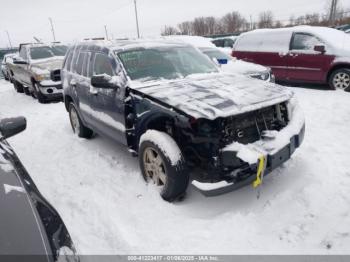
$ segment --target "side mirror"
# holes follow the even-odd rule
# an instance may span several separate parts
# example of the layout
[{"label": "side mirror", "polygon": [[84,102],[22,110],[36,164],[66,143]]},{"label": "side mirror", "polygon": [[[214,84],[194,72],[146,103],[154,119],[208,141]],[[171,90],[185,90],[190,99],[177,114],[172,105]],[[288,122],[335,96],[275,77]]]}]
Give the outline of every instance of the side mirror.
[{"label": "side mirror", "polygon": [[17,117],[15,118],[10,118],[4,119],[0,121],[0,135],[2,135],[2,137],[0,137],[1,138],[5,139],[13,136],[25,130],[27,125],[26,120],[24,117]]},{"label": "side mirror", "polygon": [[110,89],[114,89],[118,88],[118,85],[114,82],[112,77],[106,74],[102,74],[100,75],[95,75],[91,77],[91,84],[93,87],[100,88]]},{"label": "side mirror", "polygon": [[27,65],[28,63],[29,62],[22,60],[24,59],[17,59],[12,61],[14,62],[12,63],[16,64]]},{"label": "side mirror", "polygon": [[323,54],[326,52],[325,46],[323,45],[318,45],[314,46],[314,51],[319,52]]}]

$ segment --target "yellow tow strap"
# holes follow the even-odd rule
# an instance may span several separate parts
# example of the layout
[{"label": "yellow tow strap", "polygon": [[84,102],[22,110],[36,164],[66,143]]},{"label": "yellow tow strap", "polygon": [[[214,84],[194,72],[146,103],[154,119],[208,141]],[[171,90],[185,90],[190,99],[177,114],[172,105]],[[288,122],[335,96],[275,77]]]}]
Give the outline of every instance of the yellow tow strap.
[{"label": "yellow tow strap", "polygon": [[253,187],[256,188],[262,184],[263,176],[265,171],[266,165],[266,160],[265,156],[261,156],[260,158],[259,156],[259,161],[258,166],[256,179],[253,183]]}]

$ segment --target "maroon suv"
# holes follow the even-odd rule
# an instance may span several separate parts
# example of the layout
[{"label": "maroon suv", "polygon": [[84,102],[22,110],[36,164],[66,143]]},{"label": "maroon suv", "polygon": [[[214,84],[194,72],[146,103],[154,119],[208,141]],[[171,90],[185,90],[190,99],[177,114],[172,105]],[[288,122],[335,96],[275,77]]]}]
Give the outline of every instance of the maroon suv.
[{"label": "maroon suv", "polygon": [[232,55],[233,56],[246,61],[263,65],[272,68],[274,74],[277,80],[286,82],[303,83],[328,83],[332,89],[342,89],[350,92],[350,36],[341,31],[335,29],[323,27],[301,26],[278,29],[264,29],[256,30],[240,35],[233,48]]}]

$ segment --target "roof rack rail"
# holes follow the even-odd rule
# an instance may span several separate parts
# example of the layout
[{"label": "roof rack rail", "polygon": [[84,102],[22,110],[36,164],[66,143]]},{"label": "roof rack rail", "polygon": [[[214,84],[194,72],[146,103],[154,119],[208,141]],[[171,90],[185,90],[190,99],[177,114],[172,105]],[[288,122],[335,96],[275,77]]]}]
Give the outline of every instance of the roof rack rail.
[{"label": "roof rack rail", "polygon": [[83,40],[87,41],[90,40],[105,40],[105,38],[103,37],[97,37],[93,38],[84,38]]}]

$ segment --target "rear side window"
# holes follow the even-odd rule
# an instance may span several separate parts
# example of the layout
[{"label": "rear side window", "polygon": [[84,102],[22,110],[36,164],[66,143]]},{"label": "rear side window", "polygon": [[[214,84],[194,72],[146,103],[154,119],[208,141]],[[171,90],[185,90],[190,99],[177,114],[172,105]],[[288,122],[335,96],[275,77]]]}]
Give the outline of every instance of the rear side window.
[{"label": "rear side window", "polygon": [[322,44],[322,42],[316,37],[312,35],[308,34],[300,33],[296,33],[293,37],[293,39],[291,45],[291,50],[313,50],[316,45]]},{"label": "rear side window", "polygon": [[82,75],[84,63],[84,61],[86,54],[85,52],[80,52],[76,63],[75,69],[74,71],[78,74]]},{"label": "rear side window", "polygon": [[22,59],[27,60],[28,59],[27,52],[26,48],[22,47],[20,51],[19,55]]},{"label": "rear side window", "polygon": [[92,53],[86,53],[84,58],[83,67],[82,75],[86,77],[88,76],[88,72],[89,62],[91,54]]},{"label": "rear side window", "polygon": [[65,61],[65,63],[64,68],[68,71],[70,71],[71,67],[71,63],[73,54],[73,51],[69,51],[69,52]]},{"label": "rear side window", "polygon": [[253,31],[242,35],[238,38],[234,46],[234,51],[260,52],[288,52],[292,33],[291,31],[273,31],[277,29],[270,30],[262,30],[257,32]]},{"label": "rear side window", "polygon": [[112,65],[110,59],[105,55],[100,53],[96,53],[95,57],[93,74],[96,75],[102,74],[106,74],[112,76],[114,75]]}]

